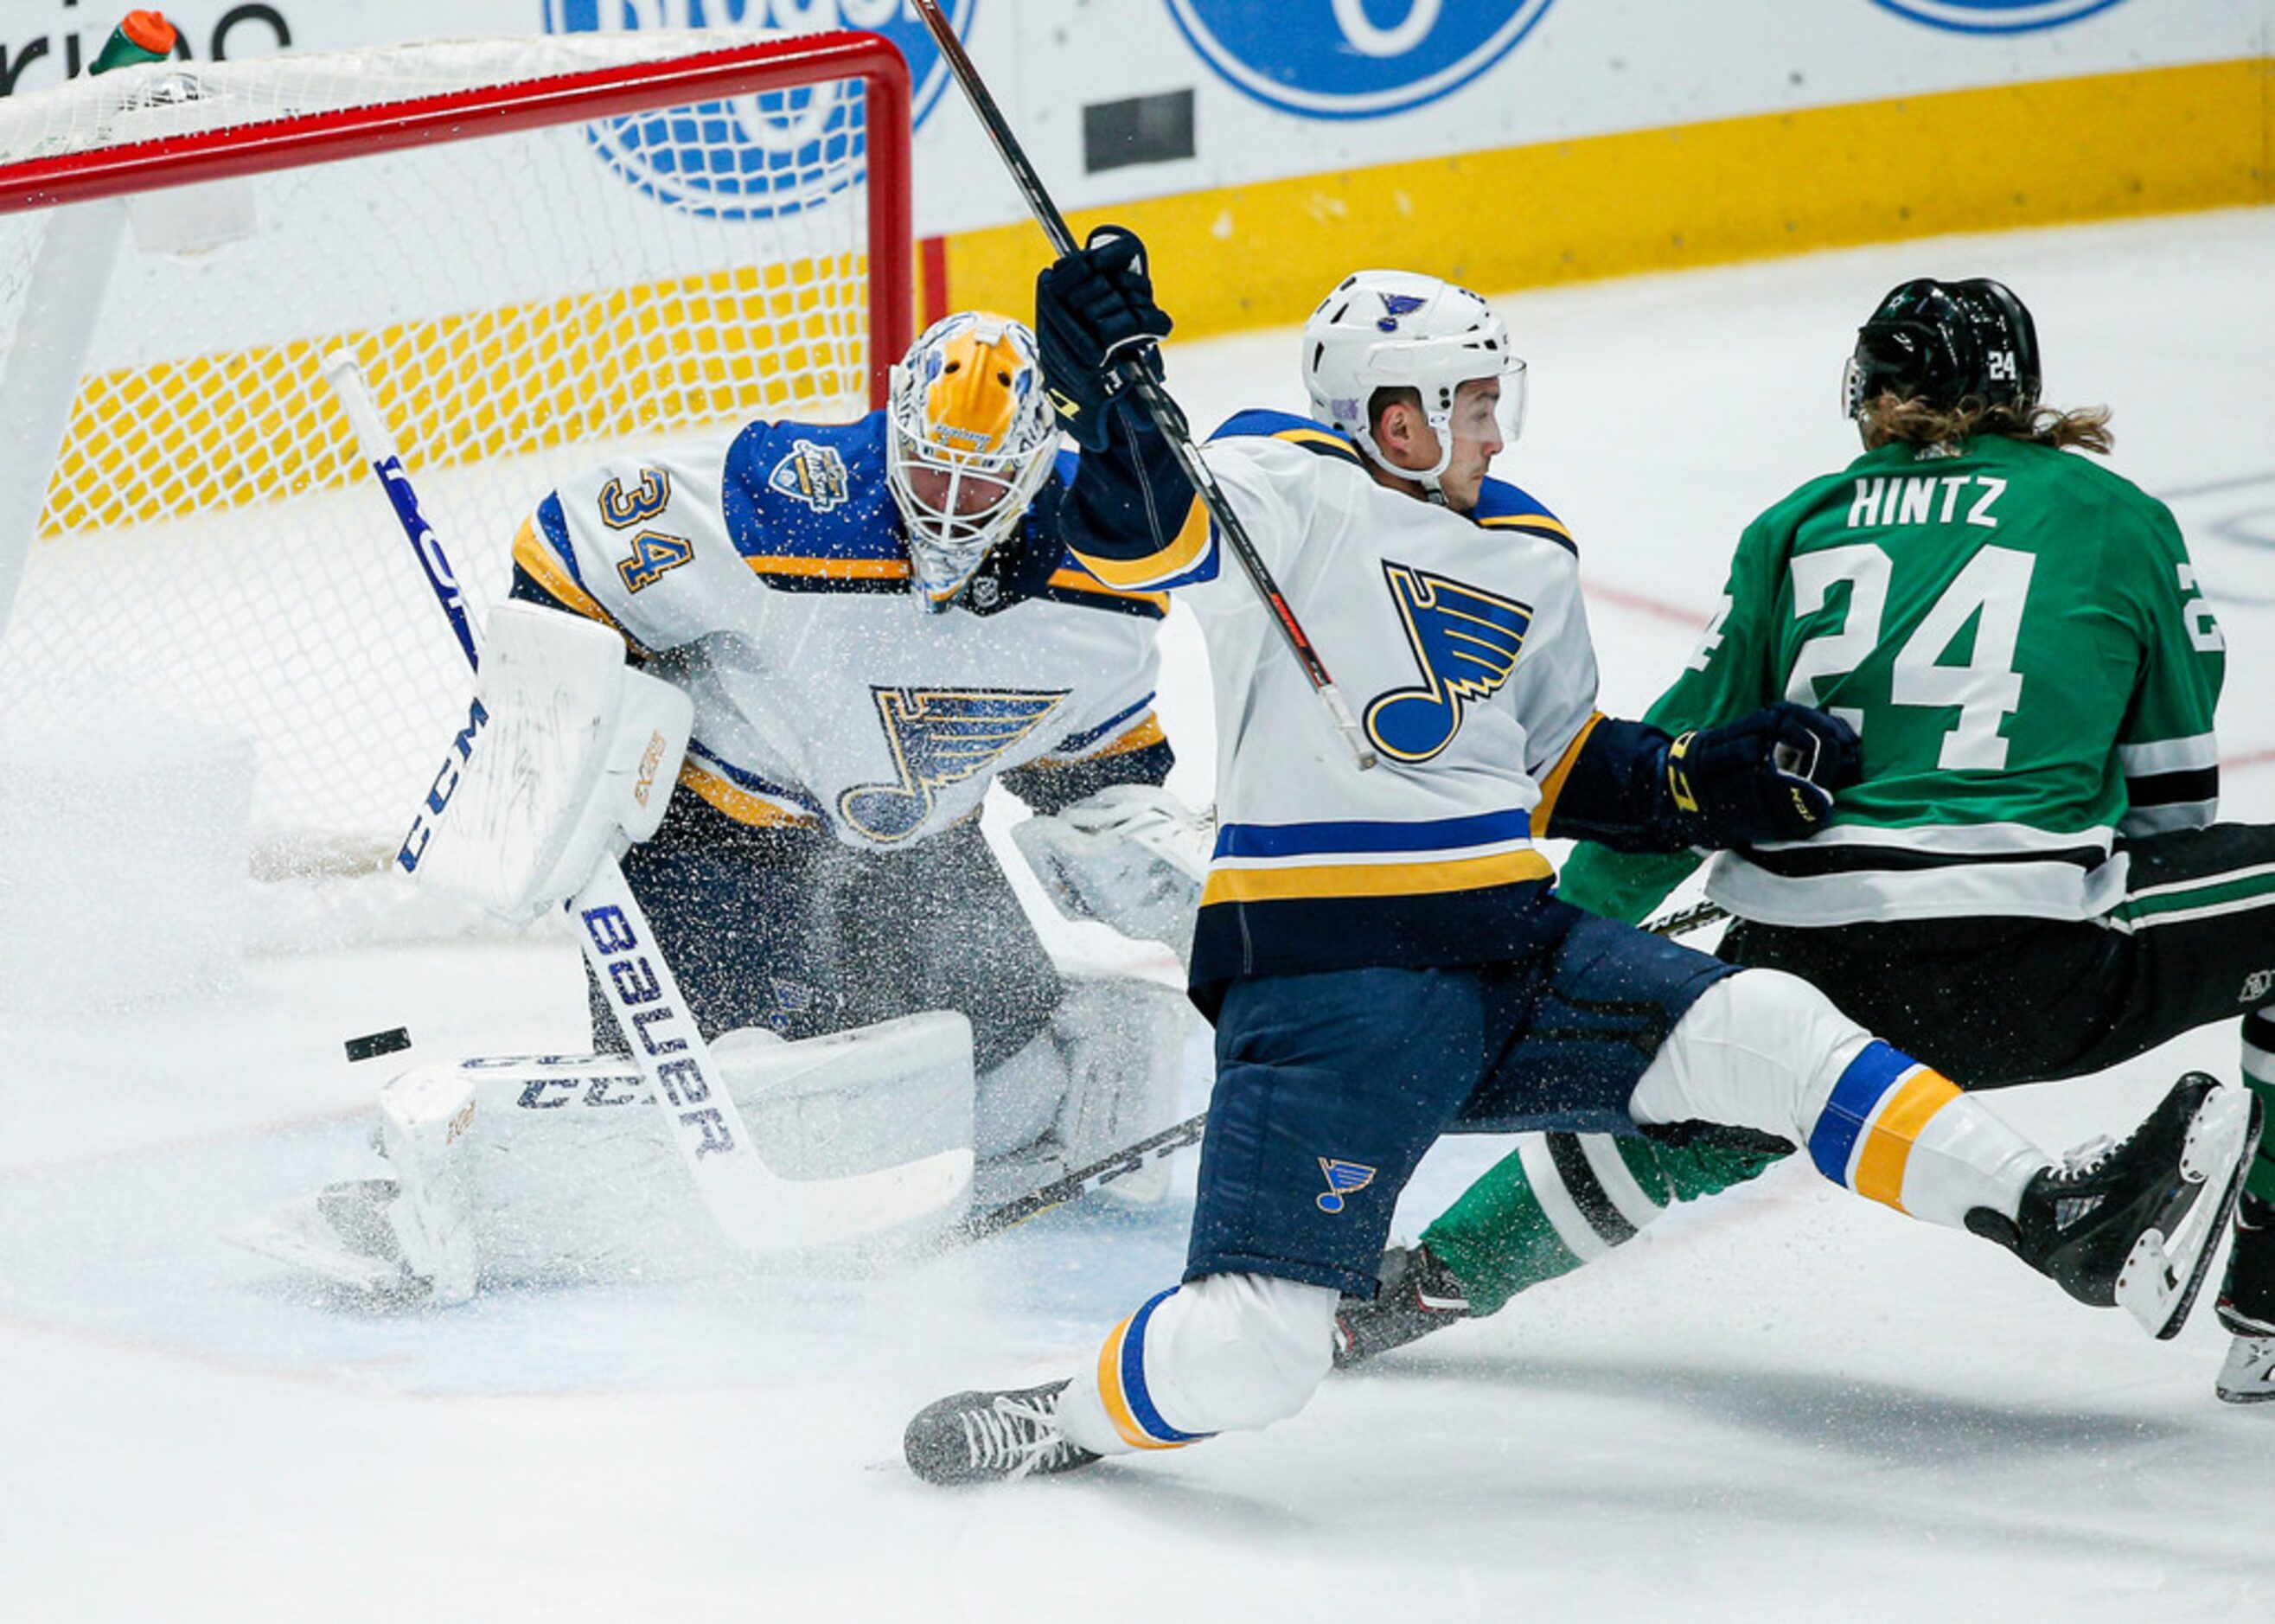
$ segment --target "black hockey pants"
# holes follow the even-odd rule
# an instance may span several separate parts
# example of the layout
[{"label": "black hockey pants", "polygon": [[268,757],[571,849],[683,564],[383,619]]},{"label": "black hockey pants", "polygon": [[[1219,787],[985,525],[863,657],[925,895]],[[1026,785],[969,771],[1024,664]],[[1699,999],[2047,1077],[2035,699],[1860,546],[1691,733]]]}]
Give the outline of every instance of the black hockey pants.
[{"label": "black hockey pants", "polygon": [[1739,921],[1725,935],[1719,956],[1747,965],[1787,970],[1813,982],[1854,1020],[1972,1089],[2077,1076],[2114,1065],[2201,1025],[2275,1007],[2275,826],[2233,824],[2130,842],[2127,901],[2105,921],[2065,922],[1999,918],[1953,918],[1797,929]]}]

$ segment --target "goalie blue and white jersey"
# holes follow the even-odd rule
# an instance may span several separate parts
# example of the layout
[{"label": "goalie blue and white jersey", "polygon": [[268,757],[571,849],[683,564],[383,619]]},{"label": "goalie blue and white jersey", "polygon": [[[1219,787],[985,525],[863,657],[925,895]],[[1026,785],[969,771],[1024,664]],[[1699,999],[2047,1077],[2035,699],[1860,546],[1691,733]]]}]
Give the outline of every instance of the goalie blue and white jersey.
[{"label": "goalie blue and white jersey", "polygon": [[[1274,412],[1238,414],[1209,442],[1204,457],[1381,758],[1375,770],[1361,772],[1197,498],[1167,505],[1168,484],[1118,502],[1113,481],[1130,473],[1085,459],[1082,478],[1100,480],[1066,507],[1077,557],[1104,582],[1127,591],[1185,589],[1208,638],[1218,717],[1219,836],[1205,891],[1191,974],[1198,991],[1237,976],[1388,964],[1490,963],[1531,945],[1535,902],[1553,876],[1532,840],[1594,720],[1597,676],[1569,533],[1546,509],[1515,487],[1489,480],[1473,514],[1461,515],[1377,484],[1346,438],[1310,420]],[[1183,525],[1167,537],[1124,517],[1142,499]]]},{"label": "goalie blue and white jersey", "polygon": [[607,464],[563,484],[525,523],[515,543],[516,593],[616,627],[649,671],[686,689],[696,712],[682,786],[744,824],[823,828],[852,847],[880,850],[921,839],[973,814],[996,776],[1047,811],[1099,777],[1160,779],[1169,758],[1153,706],[1163,596],[1105,587],[1064,556],[1054,524],[1072,453],[1032,507],[1017,540],[998,549],[949,612],[926,615],[913,596],[902,522],[887,485],[883,414],[844,425],[753,422],[719,446]]}]

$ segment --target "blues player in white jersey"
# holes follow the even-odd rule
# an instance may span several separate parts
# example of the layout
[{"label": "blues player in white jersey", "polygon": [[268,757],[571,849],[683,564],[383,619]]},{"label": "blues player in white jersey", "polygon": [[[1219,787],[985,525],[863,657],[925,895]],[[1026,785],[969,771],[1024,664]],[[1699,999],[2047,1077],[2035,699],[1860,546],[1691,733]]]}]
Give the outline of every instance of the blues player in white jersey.
[{"label": "blues player in white jersey", "polygon": [[1191,992],[1217,1025],[1217,1069],[1184,1281],[1141,1304],[1068,1379],[1020,1391],[959,1393],[921,1411],[903,1439],[912,1470],[954,1484],[1085,1467],[1106,1454],[1170,1448],[1295,1414],[1329,1367],[1337,1291],[1370,1288],[1398,1192],[1438,1134],[1556,1123],[1633,1133],[1721,1122],[1803,1144],[1830,1179],[1921,1219],[1994,1235],[2084,1301],[2122,1304],[2159,1335],[2179,1328],[2233,1188],[2254,1104],[2209,1079],[2186,1080],[2126,1144],[2097,1161],[2060,1164],[1939,1074],[1871,1037],[1796,977],[1735,968],[1557,901],[1536,835],[1575,835],[1646,850],[1798,837],[1819,825],[1855,770],[1855,737],[1833,718],[1787,703],[1680,737],[1600,715],[1570,539],[1538,502],[1485,476],[1520,375],[1503,325],[1477,296],[1423,276],[1362,272],[1334,290],[1304,329],[1303,369],[1319,421],[1243,413],[1211,441],[1206,459],[1258,552],[1361,714],[1382,766],[1356,772],[1160,437],[1118,393],[1113,366],[1167,333],[1134,238],[1108,228],[1043,273],[1037,304],[1047,374],[1086,454],[1063,517],[1077,556],[1119,589],[1187,588],[1208,636],[1220,714],[1219,834],[1191,958]]}]

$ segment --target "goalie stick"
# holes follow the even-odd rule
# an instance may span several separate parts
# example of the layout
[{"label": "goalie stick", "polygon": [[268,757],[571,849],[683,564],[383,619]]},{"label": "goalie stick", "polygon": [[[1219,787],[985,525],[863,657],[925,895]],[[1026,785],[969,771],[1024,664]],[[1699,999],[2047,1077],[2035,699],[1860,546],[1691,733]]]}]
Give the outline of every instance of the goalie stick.
[{"label": "goalie stick", "polygon": [[[983,1240],[1138,1171],[1149,1160],[1166,1158],[1200,1141],[1207,1121],[1206,1110],[1014,1199],[969,1216],[943,1233],[934,1245],[941,1250]],[[1727,918],[1727,911],[1712,902],[1704,902],[1640,925],[1641,929],[1663,936],[1679,936]]]},{"label": "goalie stick", "polygon": [[[608,856],[567,904],[586,961],[611,1009],[631,1055],[664,1114],[673,1143],[714,1219],[732,1244],[752,1253],[825,1243],[905,1222],[953,1200],[970,1176],[970,1152],[942,1152],[892,1167],[839,1179],[790,1181],[775,1175],[762,1160],[615,857]],[[479,644],[447,555],[420,510],[403,462],[351,357],[335,353],[322,366],[470,663],[480,668]]]},{"label": "goalie stick", "polygon": [[[1126,357],[1115,369],[1154,422],[1275,624],[1282,642],[1298,663],[1361,770],[1375,767],[1377,756],[1296,615],[1198,452],[1181,408],[1139,359]],[[911,0],[1036,220],[1061,257],[1079,246],[936,0]]]}]

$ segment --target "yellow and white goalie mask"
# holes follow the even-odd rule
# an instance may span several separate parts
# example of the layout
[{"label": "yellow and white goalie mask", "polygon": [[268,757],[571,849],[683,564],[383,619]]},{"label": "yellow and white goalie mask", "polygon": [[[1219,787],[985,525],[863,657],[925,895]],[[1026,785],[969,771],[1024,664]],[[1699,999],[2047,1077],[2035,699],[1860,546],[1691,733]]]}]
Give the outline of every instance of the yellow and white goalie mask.
[{"label": "yellow and white goalie mask", "polygon": [[1045,392],[1035,341],[1028,328],[1005,316],[968,312],[949,316],[926,331],[892,371],[888,417],[888,481],[906,528],[917,595],[928,612],[940,612],[953,601],[994,547],[1013,534],[1052,470],[1060,431]]}]

